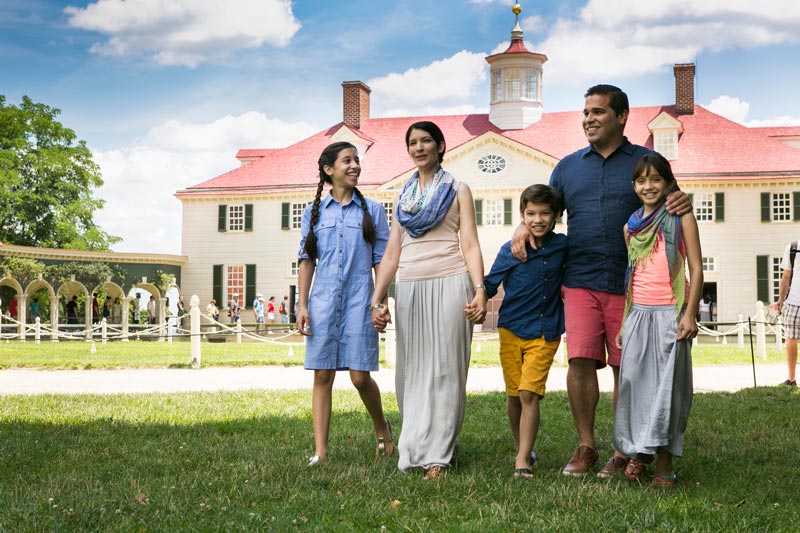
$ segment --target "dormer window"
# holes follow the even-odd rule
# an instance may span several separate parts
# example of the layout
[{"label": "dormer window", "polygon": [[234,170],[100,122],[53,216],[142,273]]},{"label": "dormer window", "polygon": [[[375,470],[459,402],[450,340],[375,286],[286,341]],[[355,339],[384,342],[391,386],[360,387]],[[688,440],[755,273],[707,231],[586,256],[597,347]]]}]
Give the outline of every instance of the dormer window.
[{"label": "dormer window", "polygon": [[678,159],[678,135],[677,130],[657,130],[653,132],[654,150],[658,152],[667,159],[672,161]]},{"label": "dormer window", "polygon": [[663,155],[667,160],[678,160],[678,142],[679,136],[683,131],[683,125],[678,119],[663,111],[647,124],[648,128],[653,137],[653,149]]}]

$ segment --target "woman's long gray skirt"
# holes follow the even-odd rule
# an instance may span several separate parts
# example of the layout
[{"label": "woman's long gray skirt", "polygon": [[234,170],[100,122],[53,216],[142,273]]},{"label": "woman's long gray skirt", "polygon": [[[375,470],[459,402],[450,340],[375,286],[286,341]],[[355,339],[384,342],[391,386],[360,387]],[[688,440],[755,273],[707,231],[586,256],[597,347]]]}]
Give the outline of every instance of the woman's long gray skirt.
[{"label": "woman's long gray skirt", "polygon": [[468,273],[446,277],[414,281],[401,281],[397,283],[396,310],[397,346],[396,391],[402,423],[402,427],[398,444],[399,456],[398,468],[403,471],[416,467],[428,468],[435,465],[448,465],[453,457],[465,413],[467,377],[473,327],[464,314],[465,305],[472,300],[475,291]]}]

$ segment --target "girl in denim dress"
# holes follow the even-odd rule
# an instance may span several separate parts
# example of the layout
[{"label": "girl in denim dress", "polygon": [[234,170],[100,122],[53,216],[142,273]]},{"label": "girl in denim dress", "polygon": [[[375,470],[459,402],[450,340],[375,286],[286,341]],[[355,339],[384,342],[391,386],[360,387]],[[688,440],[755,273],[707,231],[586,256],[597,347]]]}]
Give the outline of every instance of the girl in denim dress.
[{"label": "girl in denim dress", "polygon": [[[378,335],[371,323],[370,306],[373,290],[372,270],[377,270],[388,239],[389,232],[384,206],[365,198],[356,187],[361,170],[357,149],[349,143],[339,142],[326,147],[319,159],[319,181],[314,202],[304,210],[301,225],[301,241],[299,251],[299,297],[297,322],[300,333],[306,336],[305,369],[314,370],[312,401],[315,453],[309,460],[309,466],[314,466],[327,459],[333,384],[337,370],[347,370],[373,421],[377,456],[391,456],[394,451],[391,426],[384,416],[379,388],[369,372],[378,370]],[[332,186],[326,198],[320,198],[326,183]]]}]

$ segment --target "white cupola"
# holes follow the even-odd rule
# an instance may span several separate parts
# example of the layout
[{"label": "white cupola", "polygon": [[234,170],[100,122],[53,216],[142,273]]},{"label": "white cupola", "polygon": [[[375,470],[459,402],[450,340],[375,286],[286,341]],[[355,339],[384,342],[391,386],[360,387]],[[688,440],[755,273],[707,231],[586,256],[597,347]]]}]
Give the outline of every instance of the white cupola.
[{"label": "white cupola", "polygon": [[511,33],[511,43],[504,52],[488,56],[486,60],[490,66],[491,87],[489,121],[502,130],[524,129],[540,120],[542,115],[542,66],[547,60],[546,55],[529,52],[523,41],[523,32],[519,23],[519,15],[522,10],[518,3],[511,8],[516,18],[514,27]]}]

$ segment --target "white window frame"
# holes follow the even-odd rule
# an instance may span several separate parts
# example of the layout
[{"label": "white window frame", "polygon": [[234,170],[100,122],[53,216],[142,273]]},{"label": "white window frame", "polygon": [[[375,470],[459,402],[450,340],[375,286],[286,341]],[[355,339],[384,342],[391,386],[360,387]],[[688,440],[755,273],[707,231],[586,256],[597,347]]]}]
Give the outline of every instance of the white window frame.
[{"label": "white window frame", "polygon": [[695,193],[693,196],[694,211],[695,217],[698,222],[713,222],[715,214],[715,194],[711,193]]},{"label": "white window frame", "polygon": [[703,272],[716,272],[716,262],[715,257],[703,256],[702,259],[702,268]]},{"label": "white window frame", "polygon": [[772,302],[777,302],[780,292],[780,282],[783,274],[783,270],[781,266],[782,260],[782,256],[771,256],[771,272]]},{"label": "white window frame", "polygon": [[483,226],[502,226],[504,221],[504,199],[487,199],[483,201]]},{"label": "white window frame", "polygon": [[503,74],[501,70],[496,70],[492,72],[492,102],[504,101],[503,82]]},{"label": "white window frame", "polygon": [[791,222],[792,220],[793,207],[792,202],[792,192],[773,192],[770,196],[770,214],[772,222]]},{"label": "white window frame", "polygon": [[231,204],[227,206],[227,231],[232,232],[243,232],[245,229],[245,204]]},{"label": "white window frame", "polygon": [[381,202],[381,203],[385,210],[388,224],[391,225],[394,207],[392,202]]},{"label": "white window frame", "polygon": [[539,100],[538,91],[538,74],[536,70],[532,69],[526,69],[524,72],[525,79],[524,80],[524,98],[530,100]]},{"label": "white window frame", "polygon": [[653,134],[654,150],[658,152],[668,160],[678,160],[678,132],[675,130],[654,130]]},{"label": "white window frame", "polygon": [[290,222],[290,229],[300,229],[301,227],[303,213],[308,204],[309,203],[291,203]]},{"label": "white window frame", "polygon": [[296,258],[292,259],[289,259],[287,263],[287,273],[288,277],[295,278],[299,277],[299,260]]}]

